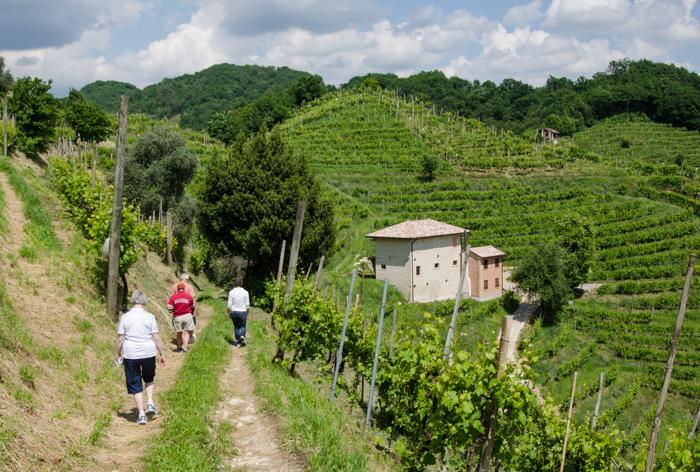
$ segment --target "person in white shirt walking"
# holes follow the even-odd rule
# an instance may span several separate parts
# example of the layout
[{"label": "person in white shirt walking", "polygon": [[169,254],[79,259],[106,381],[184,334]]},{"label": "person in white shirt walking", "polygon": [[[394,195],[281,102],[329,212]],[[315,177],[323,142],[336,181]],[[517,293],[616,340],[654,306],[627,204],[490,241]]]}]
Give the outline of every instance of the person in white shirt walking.
[{"label": "person in white shirt walking", "polygon": [[249,294],[246,290],[242,288],[242,278],[238,277],[235,281],[236,287],[229,292],[227,307],[227,311],[234,325],[234,331],[237,344],[237,347],[245,346],[246,324],[247,318],[250,308]]},{"label": "person in white shirt walking", "polygon": [[[130,299],[133,308],[123,315],[120,320],[117,332],[118,336],[115,361],[119,366],[123,360],[126,380],[127,392],[133,395],[138,411],[138,425],[147,425],[146,413],[153,414],[158,414],[153,402],[154,380],[156,365],[156,352],[160,353],[160,368],[165,366],[164,352],[155,317],[153,314],[145,311],[144,306],[148,303],[146,294],[140,290],[135,290]],[[148,400],[147,409],[144,413],[143,398],[144,382]]]}]

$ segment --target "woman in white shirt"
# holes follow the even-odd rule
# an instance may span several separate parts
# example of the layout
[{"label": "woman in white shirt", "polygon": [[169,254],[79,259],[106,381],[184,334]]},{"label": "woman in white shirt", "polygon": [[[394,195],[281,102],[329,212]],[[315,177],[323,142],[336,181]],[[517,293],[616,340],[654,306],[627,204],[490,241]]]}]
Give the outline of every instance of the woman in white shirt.
[{"label": "woman in white shirt", "polygon": [[[147,424],[146,413],[158,414],[153,402],[154,380],[156,365],[156,350],[160,355],[160,366],[165,367],[164,351],[154,315],[145,311],[144,307],[147,303],[147,296],[142,290],[135,290],[130,300],[133,309],[122,315],[118,326],[117,353],[115,360],[118,366],[123,361],[125,371],[127,391],[132,394],[139,412],[137,423],[141,425]],[[143,385],[144,381],[148,400],[147,409],[144,413],[143,400]]]}]

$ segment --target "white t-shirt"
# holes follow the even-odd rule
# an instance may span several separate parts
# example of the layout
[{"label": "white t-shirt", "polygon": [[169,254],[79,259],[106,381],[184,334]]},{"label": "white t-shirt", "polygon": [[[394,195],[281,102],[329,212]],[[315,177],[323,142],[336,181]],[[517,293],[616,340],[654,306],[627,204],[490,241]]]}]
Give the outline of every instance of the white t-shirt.
[{"label": "white t-shirt", "polygon": [[227,307],[232,311],[241,312],[245,312],[250,306],[249,295],[247,291],[241,287],[237,287],[230,291],[228,299]]},{"label": "white t-shirt", "polygon": [[120,335],[125,335],[125,340],[122,346],[122,357],[126,359],[144,359],[156,356],[157,349],[154,341],[152,335],[159,332],[154,314],[145,311],[142,307],[135,307],[123,315],[120,320],[117,333]]}]

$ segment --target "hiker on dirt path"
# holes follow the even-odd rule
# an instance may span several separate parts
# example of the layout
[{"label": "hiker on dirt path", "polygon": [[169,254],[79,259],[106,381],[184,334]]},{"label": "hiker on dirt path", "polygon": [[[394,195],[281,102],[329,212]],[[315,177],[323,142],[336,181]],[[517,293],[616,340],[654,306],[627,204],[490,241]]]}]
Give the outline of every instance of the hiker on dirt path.
[{"label": "hiker on dirt path", "polygon": [[[158,414],[153,402],[154,380],[156,365],[156,350],[160,356],[160,368],[165,366],[164,352],[155,316],[144,309],[148,302],[146,294],[140,290],[135,290],[130,299],[132,309],[121,316],[117,331],[118,337],[115,361],[119,367],[123,361],[126,379],[127,393],[132,394],[138,410],[138,425],[148,424],[146,414]],[[143,400],[143,383],[145,383],[147,398],[147,408],[144,413]]]},{"label": "hiker on dirt path", "polygon": [[227,311],[235,327],[234,331],[237,344],[237,347],[245,346],[246,324],[247,318],[250,308],[249,294],[246,290],[242,288],[242,277],[237,277],[235,281],[236,287],[229,292],[227,307]]},{"label": "hiker on dirt path", "polygon": [[[177,286],[178,288],[179,283],[182,283],[186,286],[184,292],[191,296],[193,300],[196,298],[194,287],[188,283],[189,277],[188,273],[182,273],[180,278],[180,282],[176,283],[172,286],[171,292],[171,296],[175,295],[178,291]],[[192,333],[189,343],[191,344],[195,342],[196,338],[195,334]],[[193,310],[193,321],[196,328],[196,314]]]},{"label": "hiker on dirt path", "polygon": [[193,333],[194,327],[193,314],[195,311],[195,303],[192,297],[184,291],[186,286],[182,283],[177,284],[177,293],[171,296],[166,307],[173,313],[173,323],[177,332],[177,340],[178,350],[182,352],[188,352],[189,339]]}]

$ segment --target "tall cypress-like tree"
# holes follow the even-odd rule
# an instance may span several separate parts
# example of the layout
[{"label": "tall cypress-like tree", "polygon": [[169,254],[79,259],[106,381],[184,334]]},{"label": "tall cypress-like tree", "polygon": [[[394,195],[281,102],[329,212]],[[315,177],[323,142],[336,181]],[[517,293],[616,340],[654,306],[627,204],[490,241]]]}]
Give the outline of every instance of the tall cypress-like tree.
[{"label": "tall cypress-like tree", "polygon": [[330,256],[336,237],[333,202],[322,189],[304,156],[295,154],[284,142],[276,130],[270,133],[264,129],[247,142],[241,135],[233,147],[231,156],[211,160],[207,163],[203,177],[197,188],[198,210],[198,223],[200,231],[220,255],[242,256],[249,261],[247,274],[260,278],[276,271],[280,247],[283,240],[290,241],[293,233],[297,203],[300,199],[306,201],[306,209],[299,258],[300,267],[317,260],[323,255]]}]

